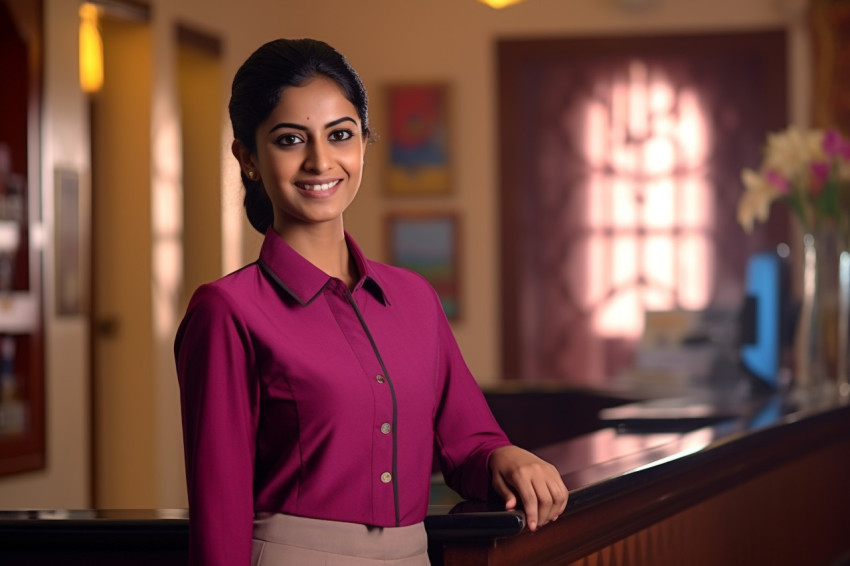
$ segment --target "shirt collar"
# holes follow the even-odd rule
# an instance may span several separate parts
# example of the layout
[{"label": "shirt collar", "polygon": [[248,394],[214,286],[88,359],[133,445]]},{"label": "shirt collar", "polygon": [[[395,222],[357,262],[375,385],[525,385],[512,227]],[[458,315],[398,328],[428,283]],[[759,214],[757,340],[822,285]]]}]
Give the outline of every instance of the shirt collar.
[{"label": "shirt collar", "polygon": [[[266,276],[303,306],[312,302],[333,278],[308,261],[296,251],[270,227],[267,231],[261,249],[258,263]],[[388,305],[389,300],[372,267],[352,237],[346,231],[345,236],[346,243],[355,262],[360,277],[354,289],[355,294],[362,287],[383,304]]]}]

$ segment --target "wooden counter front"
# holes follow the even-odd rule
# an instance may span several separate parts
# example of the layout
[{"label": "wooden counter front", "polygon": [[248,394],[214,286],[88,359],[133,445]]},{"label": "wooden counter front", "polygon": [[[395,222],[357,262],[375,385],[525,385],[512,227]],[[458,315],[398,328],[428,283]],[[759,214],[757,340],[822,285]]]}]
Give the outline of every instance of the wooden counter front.
[{"label": "wooden counter front", "polygon": [[679,435],[619,435],[611,430],[537,451],[564,471],[580,453],[601,452],[620,441],[633,444],[633,450],[625,449],[590,466],[565,472],[563,477],[572,490],[568,509],[560,519],[534,533],[525,530],[516,536],[478,540],[443,540],[439,563],[445,566],[514,565],[605,566],[722,566],[783,565],[829,566],[850,555],[850,411],[846,400],[836,399],[777,414],[775,419],[766,423],[735,420]]}]

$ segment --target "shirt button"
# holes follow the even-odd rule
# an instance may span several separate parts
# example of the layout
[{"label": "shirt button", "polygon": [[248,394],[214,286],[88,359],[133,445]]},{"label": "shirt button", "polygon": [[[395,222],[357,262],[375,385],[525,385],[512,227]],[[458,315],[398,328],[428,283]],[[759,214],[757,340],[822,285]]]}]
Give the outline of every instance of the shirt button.
[{"label": "shirt button", "polygon": [[385,379],[384,376],[379,374],[379,375],[376,376],[376,379],[377,383],[384,383]]},{"label": "shirt button", "polygon": [[392,474],[388,472],[384,472],[380,477],[381,481],[386,484],[387,483],[391,482],[392,478]]},{"label": "shirt button", "polygon": [[380,429],[382,433],[386,435],[390,433],[392,429],[392,427],[390,423],[383,423]]}]

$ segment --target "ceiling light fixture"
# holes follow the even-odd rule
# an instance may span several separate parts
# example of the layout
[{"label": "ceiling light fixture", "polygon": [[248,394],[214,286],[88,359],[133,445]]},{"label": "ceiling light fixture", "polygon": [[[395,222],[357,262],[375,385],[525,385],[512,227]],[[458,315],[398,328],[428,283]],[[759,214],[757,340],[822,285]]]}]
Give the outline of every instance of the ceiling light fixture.
[{"label": "ceiling light fixture", "polygon": [[103,47],[98,25],[99,12],[97,7],[89,3],[83,3],[79,10],[80,19],[79,32],[79,75],[81,88],[86,92],[91,93],[97,92],[103,85]]},{"label": "ceiling light fixture", "polygon": [[480,2],[489,6],[494,9],[501,9],[521,2],[524,0],[477,0]]}]

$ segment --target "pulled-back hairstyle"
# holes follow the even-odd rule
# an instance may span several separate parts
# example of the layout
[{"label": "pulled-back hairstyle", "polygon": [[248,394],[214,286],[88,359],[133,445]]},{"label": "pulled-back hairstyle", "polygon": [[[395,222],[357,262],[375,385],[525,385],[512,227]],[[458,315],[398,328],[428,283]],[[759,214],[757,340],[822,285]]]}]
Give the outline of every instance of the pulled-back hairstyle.
[{"label": "pulled-back hairstyle", "polygon": [[[356,109],[362,125],[362,134],[369,135],[367,94],[359,76],[343,55],[326,43],[311,39],[278,39],[267,43],[258,48],[241,66],[234,77],[229,105],[229,113],[234,135],[252,154],[256,154],[256,132],[260,124],[267,118],[278,103],[284,88],[292,86],[301,86],[314,76],[325,76],[333,80]],[[261,182],[249,179],[243,170],[241,176],[245,191],[244,204],[249,222],[259,233],[264,233],[273,222],[273,208]]]}]

